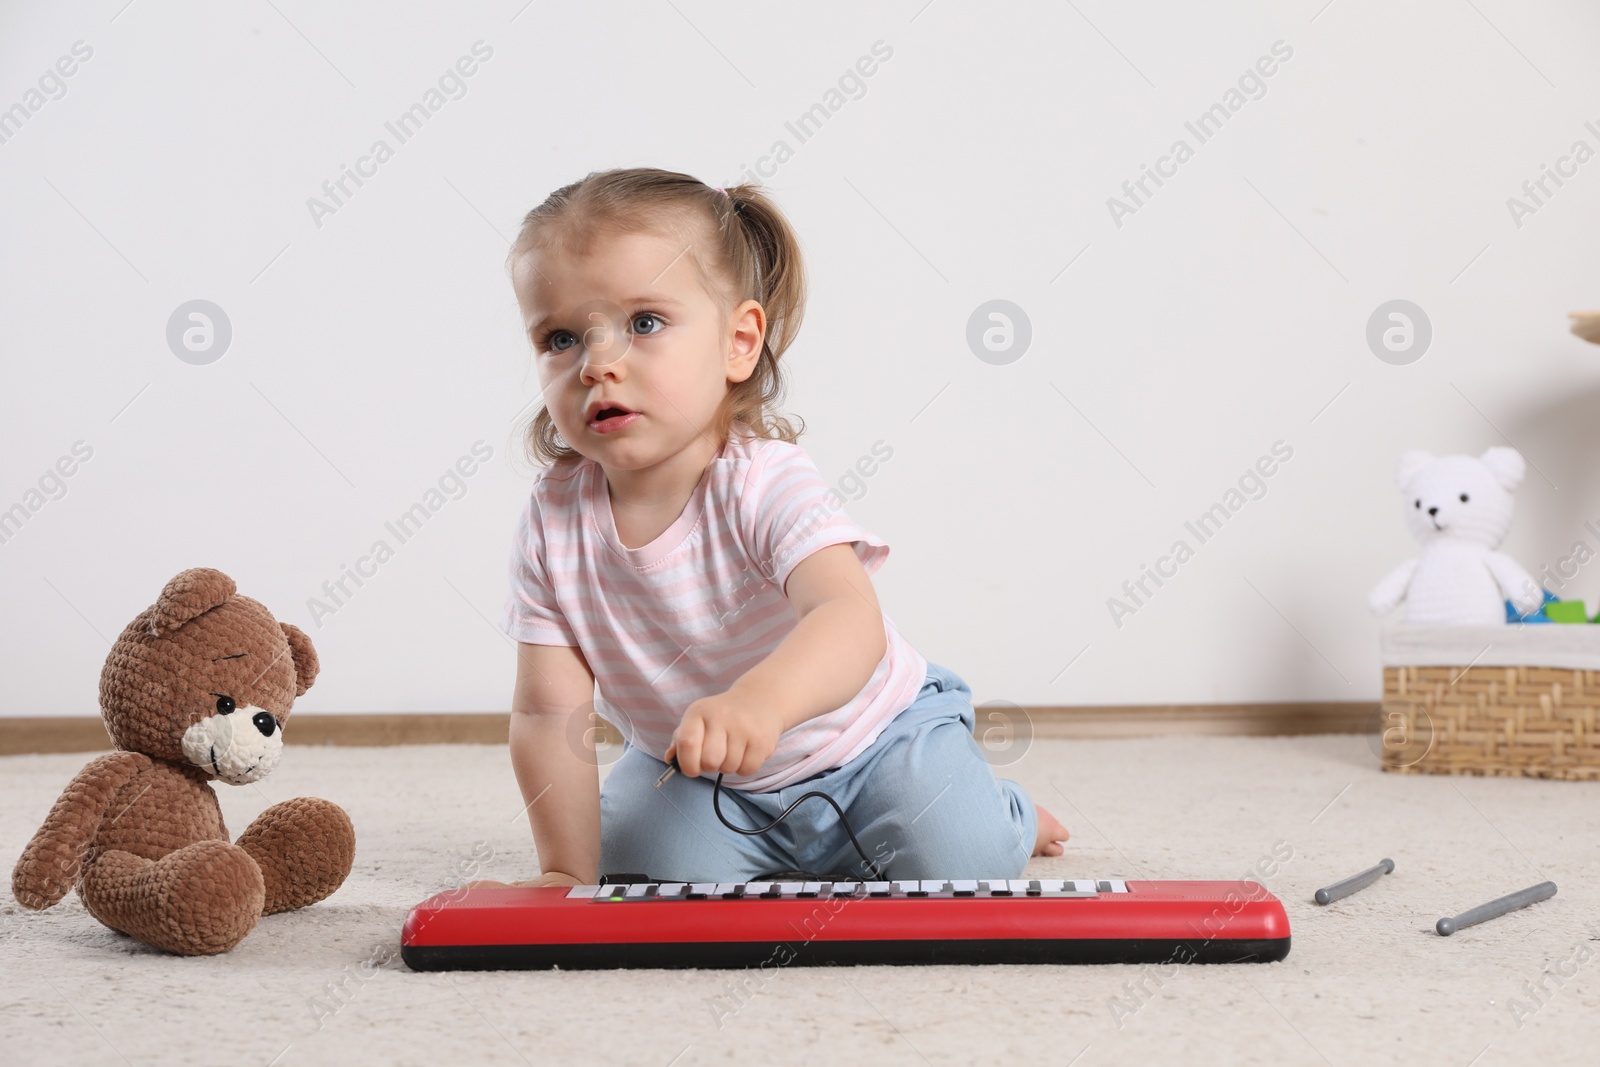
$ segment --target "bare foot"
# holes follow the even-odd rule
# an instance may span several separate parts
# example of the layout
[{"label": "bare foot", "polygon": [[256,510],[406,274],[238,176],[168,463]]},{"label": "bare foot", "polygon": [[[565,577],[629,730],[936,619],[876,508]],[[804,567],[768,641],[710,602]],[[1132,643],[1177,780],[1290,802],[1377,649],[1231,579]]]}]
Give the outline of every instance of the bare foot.
[{"label": "bare foot", "polygon": [[1066,827],[1041,806],[1036,805],[1038,820],[1038,828],[1033,856],[1058,856],[1064,854],[1064,846],[1059,843],[1069,839],[1069,833]]}]

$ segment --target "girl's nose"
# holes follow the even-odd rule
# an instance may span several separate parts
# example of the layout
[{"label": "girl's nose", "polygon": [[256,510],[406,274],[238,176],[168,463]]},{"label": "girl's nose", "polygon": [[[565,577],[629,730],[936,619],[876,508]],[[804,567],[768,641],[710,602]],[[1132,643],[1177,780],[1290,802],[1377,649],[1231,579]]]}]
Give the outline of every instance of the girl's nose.
[{"label": "girl's nose", "polygon": [[623,357],[624,350],[613,347],[597,352],[586,350],[580,378],[586,383],[598,382],[602,377],[609,377],[620,380],[626,376]]}]

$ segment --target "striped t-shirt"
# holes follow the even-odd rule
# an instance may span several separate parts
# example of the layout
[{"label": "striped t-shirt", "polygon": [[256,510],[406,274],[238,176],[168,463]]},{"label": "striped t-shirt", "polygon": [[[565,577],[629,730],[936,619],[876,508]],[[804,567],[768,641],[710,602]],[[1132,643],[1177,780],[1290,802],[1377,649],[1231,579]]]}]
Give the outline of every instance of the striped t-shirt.
[{"label": "striped t-shirt", "polygon": [[[657,539],[637,549],[624,548],[617,534],[604,469],[585,456],[542,469],[516,525],[510,561],[511,586],[499,627],[519,642],[578,646],[596,677],[595,712],[617,727],[633,745],[661,760],[686,708],[696,699],[724,692],[769,654],[798,623],[783,587],[796,563],[831,544],[851,543],[869,575],[881,568],[890,550],[885,542],[849,520],[803,447],[788,442],[747,436],[739,425],[710,463],[680,516]],[[848,762],[872,744],[887,724],[913,701],[926,678],[927,661],[884,615],[887,649],[868,681],[847,704],[785,730],[771,756],[751,775],[725,774],[723,784],[752,792],[769,792]]]}]

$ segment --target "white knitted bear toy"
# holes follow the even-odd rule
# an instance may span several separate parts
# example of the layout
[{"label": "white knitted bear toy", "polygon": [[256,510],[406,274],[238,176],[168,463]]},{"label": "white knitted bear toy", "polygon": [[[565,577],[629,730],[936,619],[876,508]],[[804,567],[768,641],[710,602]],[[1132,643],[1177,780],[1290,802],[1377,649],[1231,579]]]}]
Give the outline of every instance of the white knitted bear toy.
[{"label": "white knitted bear toy", "polygon": [[1526,463],[1518,451],[1507,447],[1491,447],[1476,458],[1464,455],[1436,457],[1422,450],[1410,450],[1401,457],[1398,476],[1411,532],[1423,546],[1423,554],[1400,565],[1371,590],[1368,603],[1376,615],[1385,615],[1404,599],[1406,622],[1489,625],[1506,623],[1505,601],[1509,599],[1521,616],[1541,606],[1544,594],[1530,574],[1497,548],[1509,531],[1513,513],[1512,491],[1523,479]]}]

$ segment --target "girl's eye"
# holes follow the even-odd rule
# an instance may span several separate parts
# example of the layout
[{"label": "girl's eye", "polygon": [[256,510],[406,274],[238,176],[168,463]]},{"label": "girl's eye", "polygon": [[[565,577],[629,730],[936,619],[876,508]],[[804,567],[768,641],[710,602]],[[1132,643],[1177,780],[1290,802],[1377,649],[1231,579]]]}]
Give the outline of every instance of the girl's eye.
[{"label": "girl's eye", "polygon": [[1464,503],[1468,502],[1469,498],[1468,493],[1461,493],[1459,497],[1460,501]]},{"label": "girl's eye", "polygon": [[572,346],[568,343],[562,343],[564,339],[570,339],[572,343],[576,343],[577,339],[570,331],[562,330],[555,330],[545,340],[545,346],[553,352],[563,352]]},{"label": "girl's eye", "polygon": [[650,333],[659,332],[659,327],[656,329],[639,329],[638,324],[645,321],[653,321],[657,323],[661,323],[661,319],[653,313],[641,313],[634,316],[632,322],[635,333],[649,334]]}]

